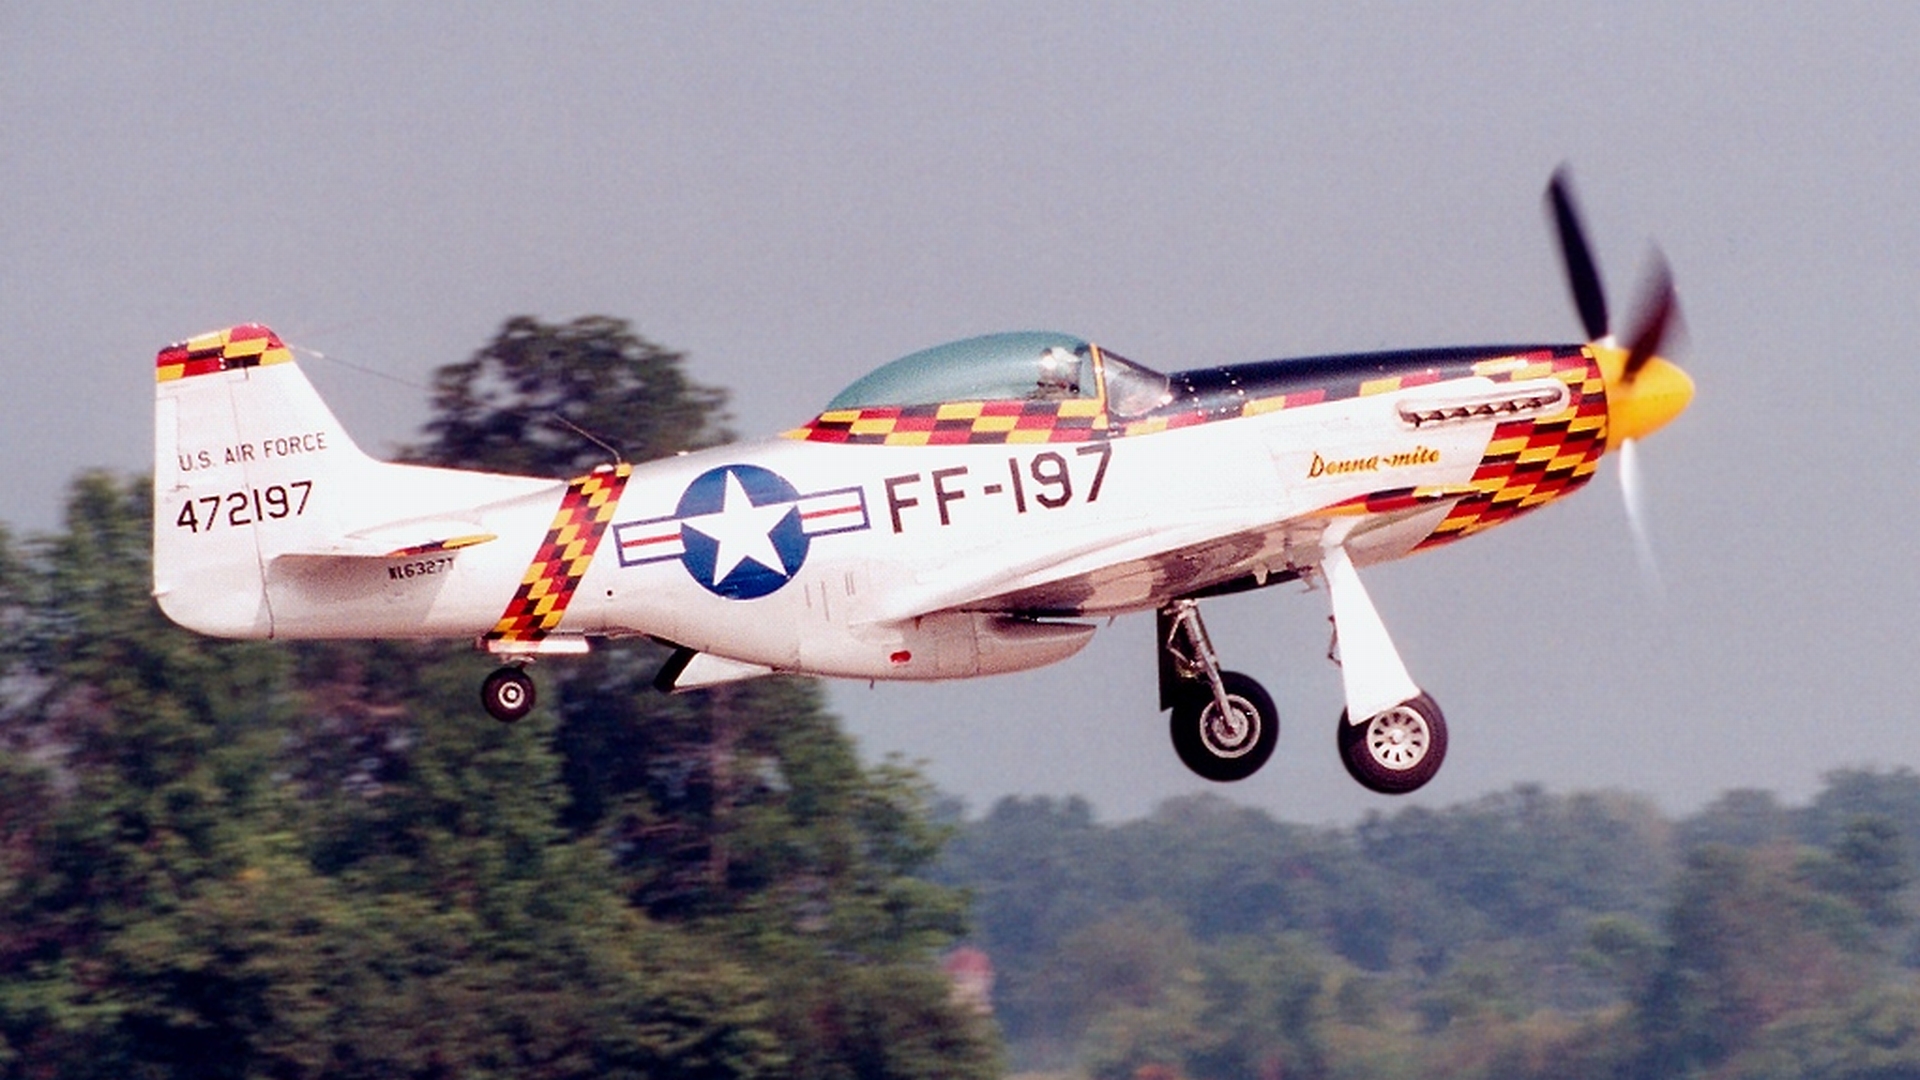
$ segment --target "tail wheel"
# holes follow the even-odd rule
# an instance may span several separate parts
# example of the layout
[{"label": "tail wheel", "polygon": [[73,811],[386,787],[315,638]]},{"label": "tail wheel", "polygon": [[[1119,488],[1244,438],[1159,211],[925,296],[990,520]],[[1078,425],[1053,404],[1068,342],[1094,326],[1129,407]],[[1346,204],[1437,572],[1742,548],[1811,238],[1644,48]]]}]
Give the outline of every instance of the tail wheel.
[{"label": "tail wheel", "polygon": [[1338,729],[1338,744],[1341,758],[1350,775],[1363,786],[1380,794],[1406,794],[1421,788],[1435,776],[1444,761],[1448,739],[1444,716],[1430,695],[1422,694],[1360,723],[1351,723],[1343,712]]},{"label": "tail wheel", "polygon": [[1257,681],[1239,672],[1220,672],[1230,710],[1223,714],[1208,682],[1192,680],[1173,707],[1170,728],[1175,750],[1184,764],[1197,775],[1215,782],[1233,782],[1247,778],[1260,769],[1273,754],[1279,731],[1279,722],[1272,698]]},{"label": "tail wheel", "polygon": [[481,695],[483,706],[492,717],[503,723],[514,723],[525,717],[534,707],[536,700],[535,684],[521,667],[509,666],[498,669],[488,676],[482,684]]}]

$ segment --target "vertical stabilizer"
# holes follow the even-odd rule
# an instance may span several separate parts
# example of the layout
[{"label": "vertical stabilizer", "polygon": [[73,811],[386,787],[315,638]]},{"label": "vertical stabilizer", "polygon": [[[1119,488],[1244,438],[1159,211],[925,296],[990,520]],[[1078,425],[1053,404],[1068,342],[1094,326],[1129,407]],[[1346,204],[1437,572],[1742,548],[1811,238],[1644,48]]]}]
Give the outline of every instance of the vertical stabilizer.
[{"label": "vertical stabilizer", "polygon": [[191,338],[161,350],[157,359],[154,497],[154,594],[168,616],[186,627],[222,637],[267,637],[274,632],[263,567],[277,554],[309,545],[335,531],[342,502],[373,463],[355,445],[300,370],[286,344],[264,326],[241,325]]}]

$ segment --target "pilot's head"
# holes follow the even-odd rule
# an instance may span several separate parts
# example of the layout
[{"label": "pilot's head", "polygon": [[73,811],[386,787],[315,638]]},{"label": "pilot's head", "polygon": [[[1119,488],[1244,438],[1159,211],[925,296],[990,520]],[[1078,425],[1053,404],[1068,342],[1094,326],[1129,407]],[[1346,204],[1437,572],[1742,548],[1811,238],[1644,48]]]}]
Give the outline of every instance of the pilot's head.
[{"label": "pilot's head", "polygon": [[1035,397],[1043,398],[1057,398],[1077,396],[1079,388],[1079,357],[1062,347],[1054,346],[1046,349],[1040,356]]}]

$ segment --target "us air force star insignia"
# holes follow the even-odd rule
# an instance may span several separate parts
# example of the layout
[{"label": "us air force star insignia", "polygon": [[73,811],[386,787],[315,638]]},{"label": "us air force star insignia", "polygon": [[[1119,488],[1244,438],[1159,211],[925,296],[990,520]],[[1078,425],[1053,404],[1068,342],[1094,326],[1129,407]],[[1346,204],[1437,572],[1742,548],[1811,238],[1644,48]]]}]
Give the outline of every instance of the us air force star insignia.
[{"label": "us air force star insignia", "polygon": [[678,558],[696,582],[717,595],[736,600],[758,599],[780,589],[800,571],[814,537],[867,529],[870,525],[862,489],[856,486],[802,496],[786,479],[758,465],[734,464],[707,470],[686,486],[673,515],[613,525],[621,566],[637,566]]},{"label": "us air force star insignia", "polygon": [[[798,517],[792,503],[778,502],[765,506],[754,505],[736,472],[727,471],[722,504],[719,512],[683,520],[683,537],[690,546],[707,539],[714,544],[711,570],[705,575],[716,588],[749,560],[762,570],[779,570],[783,579],[798,569],[800,558],[795,556],[792,539]],[[782,541],[776,545],[775,535]]]}]

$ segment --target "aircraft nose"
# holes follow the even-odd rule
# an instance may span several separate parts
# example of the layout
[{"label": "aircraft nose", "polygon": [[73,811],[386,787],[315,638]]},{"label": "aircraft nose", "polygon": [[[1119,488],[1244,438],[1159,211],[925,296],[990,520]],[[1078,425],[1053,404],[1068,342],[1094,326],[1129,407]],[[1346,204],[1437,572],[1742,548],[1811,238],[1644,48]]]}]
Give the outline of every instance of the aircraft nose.
[{"label": "aircraft nose", "polygon": [[1643,438],[1669,423],[1687,408],[1694,394],[1694,382],[1680,366],[1658,356],[1651,357],[1629,378],[1624,374],[1625,352],[1618,350],[1605,350],[1599,358],[1606,387],[1609,418],[1608,448],[1618,447],[1623,441]]}]

